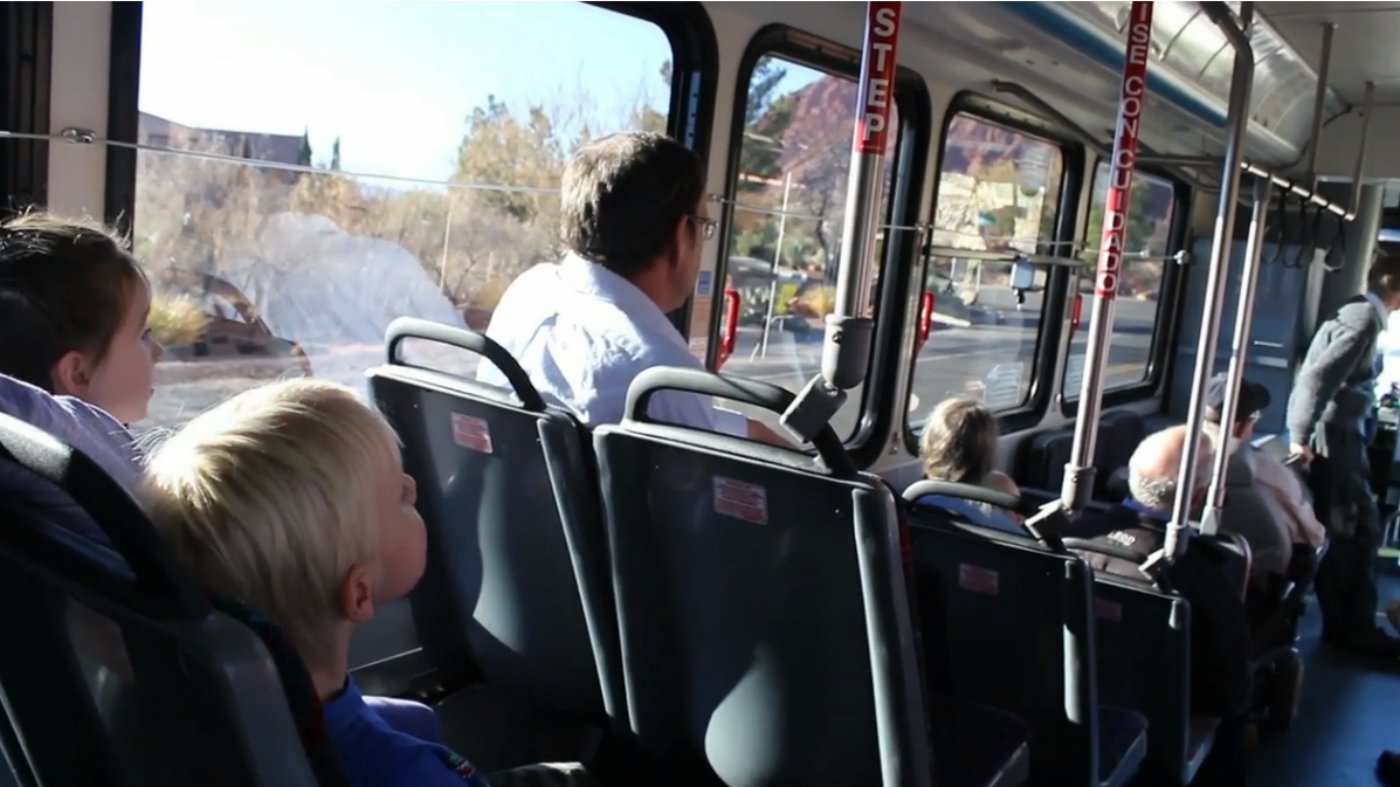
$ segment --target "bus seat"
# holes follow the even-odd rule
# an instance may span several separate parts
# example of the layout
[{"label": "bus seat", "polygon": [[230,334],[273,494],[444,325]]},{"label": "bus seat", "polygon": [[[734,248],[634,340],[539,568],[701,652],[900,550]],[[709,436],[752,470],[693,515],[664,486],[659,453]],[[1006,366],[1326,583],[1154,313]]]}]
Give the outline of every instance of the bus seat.
[{"label": "bus seat", "polygon": [[983,487],[965,484],[939,481],[922,481],[917,483],[921,492],[912,503],[925,510],[941,512],[946,521],[959,521],[979,527],[996,529],[1017,534],[1025,532],[1012,516],[1033,513],[1025,508],[1020,496],[1003,493]]},{"label": "bus seat", "polygon": [[1277,584],[1273,595],[1263,598],[1252,597],[1250,605],[1251,628],[1254,638],[1253,664],[1255,679],[1253,714],[1263,732],[1287,732],[1297,714],[1302,682],[1303,662],[1296,646],[1300,621],[1306,610],[1307,598],[1313,587],[1317,571],[1328,545],[1325,543],[1315,548],[1302,544],[1295,545],[1287,573]]},{"label": "bus seat", "polygon": [[[789,784],[1014,785],[1024,778],[1025,740],[1015,719],[986,708],[969,724],[947,716],[930,720],[922,686],[895,500],[881,479],[856,472],[835,433],[825,427],[814,442],[820,459],[732,437],[651,422],[645,411],[651,394],[664,389],[685,390],[783,412],[794,395],[775,386],[687,370],[657,368],[643,373],[632,383],[625,422],[594,432],[615,586],[632,731],[647,749],[697,775],[729,785]],[[979,747],[970,734],[998,738]]]},{"label": "bus seat", "polygon": [[1096,572],[1093,594],[1099,687],[1103,702],[1134,709],[1148,719],[1150,732],[1143,773],[1152,783],[1181,787],[1191,782],[1211,748],[1218,719],[1194,718],[1190,716],[1190,604],[1180,596],[1154,588],[1150,582]]},{"label": "bus seat", "polygon": [[[1094,497],[1111,499],[1108,487],[1109,480],[1117,469],[1126,466],[1133,452],[1145,436],[1145,422],[1140,415],[1131,411],[1118,410],[1106,412],[1101,416],[1095,447],[1095,466]],[[1052,491],[1060,489],[1063,483],[1065,466],[1072,459],[1073,427],[1042,433],[1031,439],[1023,453],[1018,481],[1031,488]]]},{"label": "bus seat", "polygon": [[[931,685],[965,699],[1011,711],[1027,721],[1031,729],[1032,781],[1045,784],[1124,785],[1136,774],[1146,752],[1147,722],[1139,713],[1097,704],[1093,622],[1090,611],[1091,570],[1076,556],[1055,552],[1029,538],[952,522],[942,511],[913,505],[911,516],[913,554],[927,672]],[[918,483],[905,492],[906,500],[922,496]]]},{"label": "bus seat", "polygon": [[23,763],[23,755],[18,746],[18,741],[9,725],[4,719],[0,717],[0,745],[0,787],[19,787],[36,783],[36,780]]},{"label": "bus seat", "polygon": [[1063,483],[1065,464],[1072,458],[1073,432],[1061,429],[1042,433],[1032,438],[1023,455],[1022,465],[1017,480],[1024,486],[1047,490],[1059,490]]},{"label": "bus seat", "polygon": [[[25,761],[17,766],[45,784],[124,785],[343,785],[344,775],[329,748],[301,735],[290,696],[303,698],[301,722],[317,725],[320,711],[304,669],[289,649],[273,654],[262,636],[243,622],[213,606],[183,572],[131,497],[86,457],[28,424],[0,415],[0,461],[14,462],[69,493],[107,534],[114,548],[110,549],[44,520],[43,513],[10,496],[0,503],[0,626],[13,634],[0,649],[0,686],[8,725]],[[279,656],[293,660],[298,672],[285,671]]]},{"label": "bus seat", "polygon": [[1116,502],[1124,500],[1131,496],[1130,477],[1129,468],[1125,465],[1110,473],[1105,483],[1104,494],[1105,499]]},{"label": "bus seat", "polygon": [[[461,682],[478,669],[487,684],[541,710],[602,729],[611,713],[624,709],[611,703],[616,635],[603,570],[601,530],[590,451],[585,450],[579,424],[563,410],[547,405],[514,359],[502,347],[481,334],[417,319],[398,319],[387,330],[388,363],[369,371],[370,386],[377,404],[401,436],[406,470],[418,482],[418,506],[429,533],[425,575],[410,598],[424,652],[442,675]],[[405,340],[430,341],[480,355],[503,371],[514,390],[505,390],[442,372],[410,365],[400,357]],[[605,611],[591,613],[586,600],[602,597]]]},{"label": "bus seat", "polygon": [[1110,487],[1115,473],[1128,465],[1133,453],[1146,436],[1144,419],[1138,413],[1127,410],[1115,410],[1104,413],[1101,417],[1095,452],[1095,463],[1098,470],[1095,477],[1095,496],[1101,499],[1115,499],[1114,491]]},{"label": "bus seat", "polygon": [[1246,601],[1253,566],[1252,550],[1248,541],[1238,533],[1222,531],[1210,536],[1201,535],[1198,531],[1192,531],[1192,537],[1206,543],[1222,557],[1221,566],[1232,586],[1238,593],[1241,600]]}]

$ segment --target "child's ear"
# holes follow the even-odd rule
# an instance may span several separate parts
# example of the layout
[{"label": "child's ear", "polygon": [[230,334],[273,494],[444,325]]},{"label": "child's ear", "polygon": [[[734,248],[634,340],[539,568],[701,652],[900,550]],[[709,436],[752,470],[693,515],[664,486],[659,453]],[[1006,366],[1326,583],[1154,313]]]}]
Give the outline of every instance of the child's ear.
[{"label": "child's ear", "polygon": [[62,356],[53,368],[51,375],[55,394],[74,396],[82,399],[91,385],[91,371],[86,354],[76,350],[71,350]]},{"label": "child's ear", "polygon": [[338,588],[337,599],[340,613],[351,622],[357,624],[368,622],[374,615],[373,591],[369,569],[361,564],[354,564]]}]

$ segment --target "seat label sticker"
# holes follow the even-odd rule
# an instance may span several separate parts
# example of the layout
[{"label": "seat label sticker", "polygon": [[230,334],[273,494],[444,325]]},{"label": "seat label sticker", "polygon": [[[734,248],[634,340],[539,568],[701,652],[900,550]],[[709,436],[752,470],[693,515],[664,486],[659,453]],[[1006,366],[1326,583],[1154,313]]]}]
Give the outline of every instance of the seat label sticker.
[{"label": "seat label sticker", "polygon": [[1110,601],[1096,595],[1093,600],[1093,608],[1095,616],[1098,619],[1110,622],[1122,622],[1122,605],[1116,602]]},{"label": "seat label sticker", "polygon": [[754,524],[765,525],[769,523],[766,491],[764,487],[721,476],[713,476],[714,508],[717,513]]},{"label": "seat label sticker", "polygon": [[487,454],[493,454],[493,446],[488,422],[482,419],[459,413],[452,413],[451,418],[453,439],[458,445],[471,450]]},{"label": "seat label sticker", "polygon": [[959,563],[958,579],[959,587],[965,590],[991,596],[999,596],[999,575],[996,571],[969,564]]}]

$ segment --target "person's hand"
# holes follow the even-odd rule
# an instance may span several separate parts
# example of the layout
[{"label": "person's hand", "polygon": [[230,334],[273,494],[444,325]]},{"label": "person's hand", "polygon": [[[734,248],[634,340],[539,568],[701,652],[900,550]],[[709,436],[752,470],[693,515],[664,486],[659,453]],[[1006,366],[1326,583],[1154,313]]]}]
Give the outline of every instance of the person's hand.
[{"label": "person's hand", "polygon": [[1299,457],[1299,462],[1303,467],[1309,467],[1314,457],[1314,452],[1309,446],[1292,443],[1290,446],[1290,453],[1295,456]]}]

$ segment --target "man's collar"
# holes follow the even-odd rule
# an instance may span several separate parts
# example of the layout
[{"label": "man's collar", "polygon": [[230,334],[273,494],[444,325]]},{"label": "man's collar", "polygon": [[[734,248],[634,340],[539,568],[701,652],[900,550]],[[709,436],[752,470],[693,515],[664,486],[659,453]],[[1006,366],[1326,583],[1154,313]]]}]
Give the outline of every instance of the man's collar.
[{"label": "man's collar", "polygon": [[569,252],[559,264],[562,279],[581,292],[597,296],[615,303],[630,313],[648,303],[655,311],[660,312],[654,301],[632,282],[604,265],[590,261],[573,252]]},{"label": "man's collar", "polygon": [[579,292],[607,301],[615,305],[645,334],[672,337],[684,344],[679,332],[659,306],[644,292],[629,280],[601,264],[590,261],[573,252],[569,252],[559,263],[560,279]]}]

